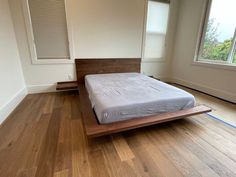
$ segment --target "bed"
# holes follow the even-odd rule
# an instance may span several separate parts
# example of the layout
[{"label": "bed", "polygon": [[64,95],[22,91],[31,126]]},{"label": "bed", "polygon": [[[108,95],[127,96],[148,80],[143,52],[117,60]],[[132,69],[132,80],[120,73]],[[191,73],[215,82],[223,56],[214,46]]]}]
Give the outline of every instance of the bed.
[{"label": "bed", "polygon": [[123,131],[146,126],[178,119],[193,115],[200,114],[211,111],[211,109],[203,105],[196,106],[195,98],[190,94],[182,90],[144,75],[140,73],[140,67],[141,59],[76,59],[76,63],[77,81],[79,85],[81,111],[86,135],[90,138]]}]

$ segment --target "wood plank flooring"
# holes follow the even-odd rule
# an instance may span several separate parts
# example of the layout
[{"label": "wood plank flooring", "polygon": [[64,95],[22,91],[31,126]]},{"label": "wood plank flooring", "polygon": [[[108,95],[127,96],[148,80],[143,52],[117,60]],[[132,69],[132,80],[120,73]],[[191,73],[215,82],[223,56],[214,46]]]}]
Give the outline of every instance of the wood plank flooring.
[{"label": "wood plank flooring", "polygon": [[233,128],[211,118],[206,115],[200,115],[153,126],[95,139],[87,140],[84,133],[81,117],[79,98],[76,92],[63,92],[61,93],[55,93],[28,95],[0,128],[0,177],[114,177],[161,177],[166,176],[170,177],[187,176],[209,176],[236,177],[236,129]]},{"label": "wood plank flooring", "polygon": [[216,117],[221,119],[222,120],[231,124],[232,125],[236,126],[236,104],[230,103],[219,99],[197,91],[178,85],[174,84],[174,86],[178,87],[191,93],[196,97],[197,102],[201,104],[205,104],[211,107],[212,108],[212,112],[210,113],[209,114]]}]

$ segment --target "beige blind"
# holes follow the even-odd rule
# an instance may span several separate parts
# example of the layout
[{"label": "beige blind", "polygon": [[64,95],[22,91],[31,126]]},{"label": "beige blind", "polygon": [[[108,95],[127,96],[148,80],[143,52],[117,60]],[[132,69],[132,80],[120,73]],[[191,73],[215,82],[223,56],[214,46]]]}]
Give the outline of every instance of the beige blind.
[{"label": "beige blind", "polygon": [[66,20],[65,5],[64,0],[28,0],[29,4],[30,14],[31,18],[35,44],[37,53],[37,59],[66,59],[70,58],[69,55],[69,48],[67,28]]},{"label": "beige blind", "polygon": [[159,2],[159,0],[157,1],[148,1],[148,10],[147,14],[146,33],[145,43],[144,54],[144,59],[160,59],[164,57],[165,53],[165,44],[167,31],[169,14],[169,4],[167,3]]}]

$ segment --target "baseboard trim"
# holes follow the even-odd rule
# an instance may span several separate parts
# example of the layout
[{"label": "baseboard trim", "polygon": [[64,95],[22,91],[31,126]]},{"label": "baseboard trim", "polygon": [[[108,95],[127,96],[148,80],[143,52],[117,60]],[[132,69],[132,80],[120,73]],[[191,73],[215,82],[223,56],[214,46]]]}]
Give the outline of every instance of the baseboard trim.
[{"label": "baseboard trim", "polygon": [[28,93],[32,94],[39,93],[43,93],[56,92],[56,84],[46,84],[42,85],[29,85],[27,86],[28,92]]},{"label": "baseboard trim", "polygon": [[219,98],[233,103],[236,103],[236,95],[233,93],[227,92],[220,90],[217,89],[213,89],[209,87],[202,85],[191,82],[181,79],[176,78],[172,78],[171,82],[174,83],[182,85],[193,89],[198,90],[200,91],[208,94]]},{"label": "baseboard trim", "polygon": [[173,80],[169,77],[161,77],[157,78],[161,80],[159,81],[167,82],[167,83],[172,81]]},{"label": "baseboard trim", "polygon": [[11,113],[21,102],[25,97],[27,94],[27,90],[25,86],[24,88],[23,88],[16,93],[7,103],[0,108],[0,125],[4,122]]}]

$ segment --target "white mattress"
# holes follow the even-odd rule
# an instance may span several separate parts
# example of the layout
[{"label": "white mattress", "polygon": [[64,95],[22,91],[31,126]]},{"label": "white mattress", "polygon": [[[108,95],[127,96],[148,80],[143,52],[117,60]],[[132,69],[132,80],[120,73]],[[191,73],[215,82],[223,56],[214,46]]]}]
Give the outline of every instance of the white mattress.
[{"label": "white mattress", "polygon": [[97,116],[98,120],[101,124],[105,124],[129,119],[153,115],[156,115],[161,113],[170,112],[191,108],[195,106],[195,100],[194,96],[185,91],[175,87],[151,78],[142,74],[136,73],[119,73],[117,74],[105,74],[87,75],[85,78],[85,85],[89,95],[92,105]]}]

